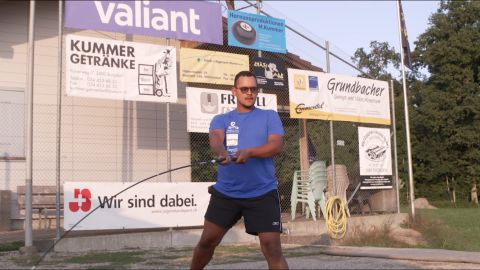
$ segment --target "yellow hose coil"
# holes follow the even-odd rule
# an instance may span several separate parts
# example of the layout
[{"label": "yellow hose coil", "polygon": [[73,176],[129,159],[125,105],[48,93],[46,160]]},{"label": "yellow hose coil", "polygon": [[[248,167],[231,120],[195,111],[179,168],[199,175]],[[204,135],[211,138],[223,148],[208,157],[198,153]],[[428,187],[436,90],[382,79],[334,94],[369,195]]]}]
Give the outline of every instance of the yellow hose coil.
[{"label": "yellow hose coil", "polygon": [[344,204],[342,200],[337,196],[331,196],[326,203],[326,225],[329,236],[333,239],[342,239],[345,235],[347,227],[347,217]]}]

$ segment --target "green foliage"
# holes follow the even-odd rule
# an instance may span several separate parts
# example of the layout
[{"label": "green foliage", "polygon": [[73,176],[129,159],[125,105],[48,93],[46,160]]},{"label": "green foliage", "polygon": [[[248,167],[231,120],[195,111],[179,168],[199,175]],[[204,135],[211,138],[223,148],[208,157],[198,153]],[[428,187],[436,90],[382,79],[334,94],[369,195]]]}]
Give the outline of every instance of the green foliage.
[{"label": "green foliage", "polygon": [[[191,163],[202,161],[211,160],[215,158],[209,146],[209,141],[208,134],[200,133],[190,133],[191,153]],[[192,182],[211,182],[216,181],[216,172],[217,168],[213,165],[208,166],[202,165],[204,166],[193,166],[191,175],[192,179]]]},{"label": "green foliage", "polygon": [[20,249],[23,245],[24,247],[24,242],[22,241],[16,241],[18,242],[13,242],[0,244],[0,252],[12,251],[16,251]]},{"label": "green foliage", "polygon": [[392,65],[398,69],[400,61],[400,56],[396,53],[394,48],[389,45],[388,42],[384,42],[372,41],[370,44],[370,52],[368,53],[362,48],[357,49],[354,54],[354,57],[351,58],[356,65],[361,69],[367,69],[367,73],[370,77],[387,80],[391,79],[391,74],[387,70],[387,66]]},{"label": "green foliage", "polygon": [[416,181],[424,185],[426,190],[431,189],[435,185],[440,185],[447,177],[456,179],[457,191],[467,194],[471,184],[480,178],[480,167],[477,162],[480,158],[480,69],[480,2],[474,1],[445,1],[440,4],[440,8],[431,18],[431,26],[421,35],[416,43],[415,53],[418,57],[417,66],[426,67],[431,74],[429,78],[411,89],[412,107],[412,119],[414,134],[414,157]]},{"label": "green foliage", "polygon": [[[439,9],[430,17],[430,27],[415,41],[416,47],[412,54],[414,70],[407,74],[407,80],[410,128],[415,186],[415,197],[422,196],[440,201],[448,198],[445,178],[455,179],[454,184],[459,200],[467,200],[471,184],[480,180],[480,167],[477,162],[480,158],[480,10],[480,1],[440,1]],[[373,41],[368,54],[363,48],[356,50],[354,60],[360,68],[365,69],[368,76],[378,79],[387,80],[394,77],[388,73],[389,66],[397,68],[400,57],[389,44]],[[394,91],[399,173],[404,182],[408,180],[403,91],[402,82],[394,80]],[[407,185],[401,191],[403,200],[408,192]],[[428,76],[421,74],[420,69],[428,69]]]},{"label": "green foliage", "polygon": [[[282,153],[278,155],[274,158],[277,178],[279,184],[279,188],[282,210],[290,210],[290,200],[293,178],[293,172],[300,169],[299,152],[299,146],[298,142],[299,138],[299,127],[297,121],[282,121],[285,133],[284,138],[284,145]],[[283,116],[281,120],[284,120]]]},{"label": "green foliage", "polygon": [[141,256],[143,252],[111,252],[107,253],[95,253],[87,254],[82,256],[78,256],[72,257],[64,261],[67,263],[85,264],[104,263],[109,263],[113,266],[117,267],[122,266],[126,266],[132,264],[138,263],[143,261],[143,258]]}]

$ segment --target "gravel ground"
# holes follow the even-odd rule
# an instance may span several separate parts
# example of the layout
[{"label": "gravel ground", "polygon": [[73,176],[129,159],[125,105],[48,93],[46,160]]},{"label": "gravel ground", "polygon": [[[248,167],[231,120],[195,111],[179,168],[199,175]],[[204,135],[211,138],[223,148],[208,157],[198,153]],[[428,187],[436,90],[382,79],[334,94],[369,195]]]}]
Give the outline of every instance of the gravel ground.
[{"label": "gravel ground", "polygon": [[[327,255],[322,248],[315,245],[324,241],[321,237],[315,237],[307,236],[303,237],[283,236],[282,242],[284,246],[284,252],[290,267],[294,269],[480,269],[480,264],[447,262],[392,259],[368,257],[346,256]],[[184,269],[188,268],[192,252],[192,247],[186,248],[154,249],[150,250],[132,249],[119,252],[73,253],[51,253],[38,265],[37,269],[84,269],[88,268],[117,269]],[[268,267],[257,245],[243,245],[225,246],[221,245],[217,249],[213,259],[206,269],[267,269]],[[19,252],[0,252],[0,269],[29,269],[32,265],[27,258]]]}]

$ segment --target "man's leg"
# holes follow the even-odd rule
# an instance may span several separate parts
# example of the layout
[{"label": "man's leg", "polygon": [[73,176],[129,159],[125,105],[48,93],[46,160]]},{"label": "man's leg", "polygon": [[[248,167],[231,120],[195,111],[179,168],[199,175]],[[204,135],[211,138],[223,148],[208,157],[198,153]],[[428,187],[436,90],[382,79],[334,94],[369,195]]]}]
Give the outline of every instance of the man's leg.
[{"label": "man's leg", "polygon": [[190,269],[202,269],[208,264],[212,257],[215,249],[221,241],[223,237],[228,230],[206,220],[205,220],[204,224],[204,228],[199,242],[195,248],[192,259]]},{"label": "man's leg", "polygon": [[269,269],[288,269],[288,265],[283,255],[282,250],[280,238],[280,232],[262,232],[258,233],[261,249],[268,263]]}]

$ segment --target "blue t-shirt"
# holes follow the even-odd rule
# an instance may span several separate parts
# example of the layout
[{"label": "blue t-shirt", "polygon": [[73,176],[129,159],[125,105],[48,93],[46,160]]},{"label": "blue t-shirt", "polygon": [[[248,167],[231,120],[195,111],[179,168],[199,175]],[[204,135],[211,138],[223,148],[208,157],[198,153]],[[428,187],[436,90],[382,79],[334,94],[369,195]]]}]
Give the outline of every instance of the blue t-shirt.
[{"label": "blue t-shirt", "polygon": [[[243,149],[257,147],[267,143],[269,135],[275,134],[283,136],[284,132],[281,121],[277,113],[272,110],[264,110],[255,108],[250,112],[240,113],[235,110],[220,115],[216,115],[211,121],[209,130],[220,129],[225,132],[225,139],[224,144],[227,150],[231,150],[233,154],[238,149]],[[244,164],[237,164],[233,162],[227,165],[219,165],[217,181],[214,186],[216,190],[230,197],[237,198],[251,198],[260,196],[272,190],[277,188],[277,180],[275,175],[275,171],[273,158],[256,158],[252,157]],[[238,138],[238,143],[232,150],[232,141],[225,142],[234,138]],[[234,144],[236,144],[237,140],[233,139]],[[234,135],[231,134],[233,130]]]}]

